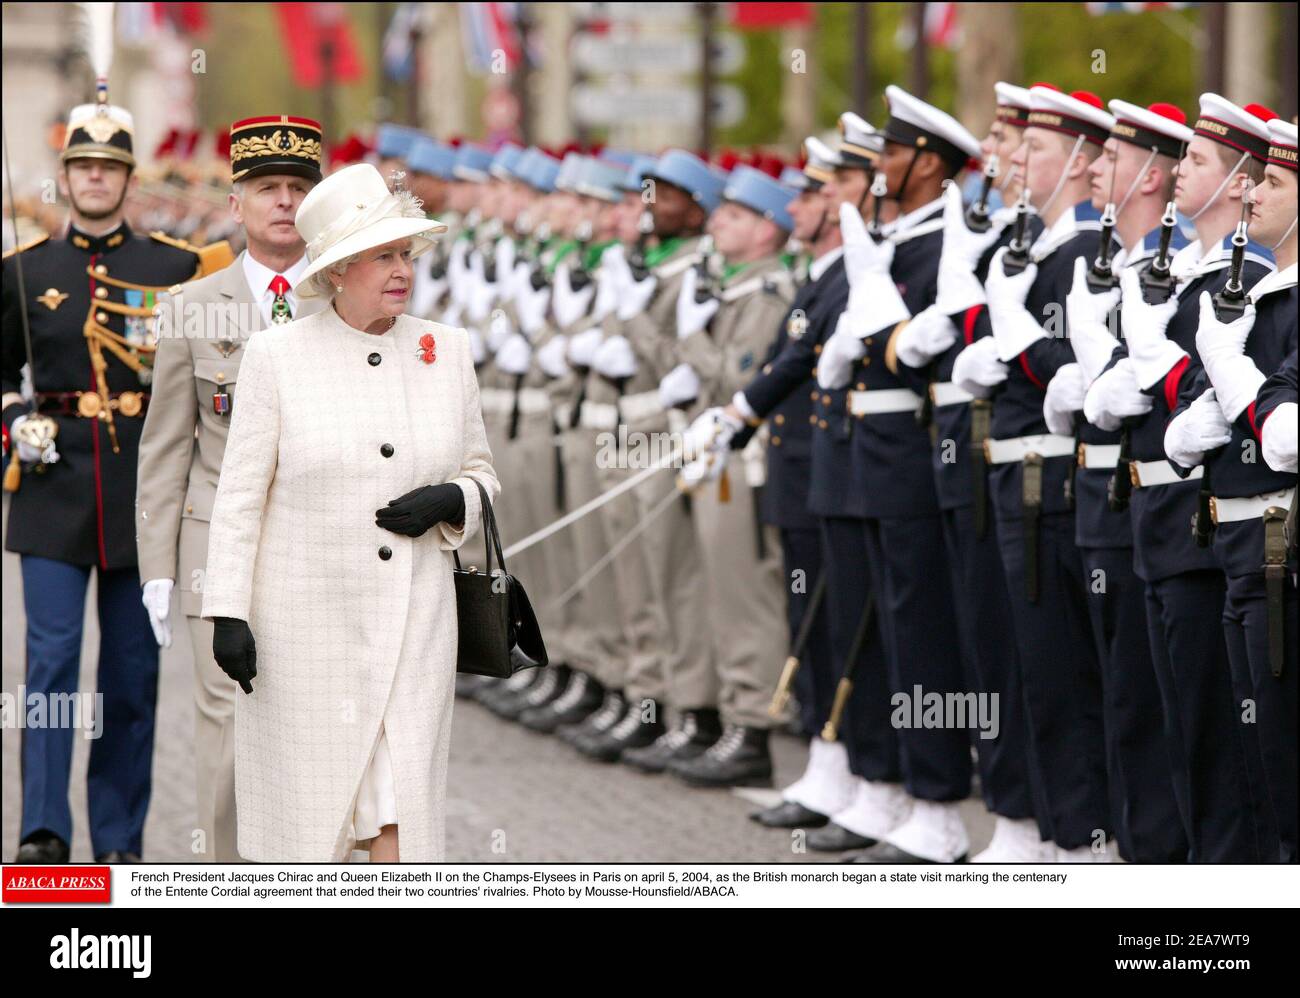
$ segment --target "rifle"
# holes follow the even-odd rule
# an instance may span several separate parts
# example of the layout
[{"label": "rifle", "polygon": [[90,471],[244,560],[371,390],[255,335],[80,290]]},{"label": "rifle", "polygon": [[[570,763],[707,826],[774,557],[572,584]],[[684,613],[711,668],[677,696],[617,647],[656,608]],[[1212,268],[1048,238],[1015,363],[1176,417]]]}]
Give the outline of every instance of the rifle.
[{"label": "rifle", "polygon": [[811,633],[812,628],[825,596],[827,573],[824,567],[811,594],[790,652],[768,709],[769,716],[779,717],[788,702],[795,675],[800,665],[800,660]]},{"label": "rifle", "polygon": [[996,153],[989,153],[985,162],[980,192],[976,199],[968,208],[965,217],[967,227],[972,231],[978,233],[987,232],[991,227],[991,214],[989,210],[989,201],[993,185],[999,175],[999,160]]}]

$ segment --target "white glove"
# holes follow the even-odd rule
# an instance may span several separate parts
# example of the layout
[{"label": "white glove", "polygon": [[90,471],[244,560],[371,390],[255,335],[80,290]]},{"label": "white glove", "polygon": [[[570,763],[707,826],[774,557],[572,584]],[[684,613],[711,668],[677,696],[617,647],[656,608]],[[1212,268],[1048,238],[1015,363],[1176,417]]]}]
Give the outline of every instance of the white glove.
[{"label": "white glove", "polygon": [[922,368],[932,360],[946,351],[957,341],[957,329],[949,314],[940,308],[936,302],[911,318],[896,340],[896,352],[899,359],[910,368]]},{"label": "white glove", "polygon": [[1200,319],[1195,341],[1199,357],[1213,386],[1224,415],[1230,421],[1234,420],[1254,402],[1266,377],[1243,351],[1257,317],[1253,303],[1247,303],[1244,313],[1233,322],[1221,323],[1214,313],[1212,295],[1203,291],[1200,298]]},{"label": "white glove", "polygon": [[553,378],[559,378],[565,376],[571,368],[565,359],[568,345],[568,337],[562,334],[555,334],[538,350],[537,357],[539,366],[546,375]]},{"label": "white glove", "polygon": [[1057,435],[1069,436],[1074,434],[1074,413],[1082,410],[1088,382],[1085,374],[1079,363],[1062,365],[1047,386],[1043,407],[1044,417],[1049,431]]},{"label": "white glove", "polygon": [[651,273],[639,282],[634,278],[629,268],[619,290],[619,299],[617,307],[617,317],[624,322],[645,311],[657,289],[657,278]]},{"label": "white glove", "polygon": [[710,297],[701,303],[695,301],[695,293],[698,286],[698,278],[695,268],[690,268],[684,274],[676,304],[676,314],[677,336],[679,340],[684,340],[695,333],[704,331],[719,308],[720,304],[716,298]]},{"label": "white glove", "polygon": [[531,362],[532,348],[529,342],[522,334],[516,333],[509,337],[495,353],[495,363],[500,370],[508,374],[517,375],[527,374]]},{"label": "white glove", "polygon": [[467,257],[471,247],[468,239],[459,239],[453,244],[448,261],[448,277],[453,303],[464,309],[468,304],[471,287],[471,275]]},{"label": "white glove", "polygon": [[1088,287],[1086,275],[1090,266],[1082,256],[1075,259],[1073,283],[1065,301],[1071,345],[1075,356],[1089,382],[1096,379],[1104,370],[1119,343],[1108,327],[1108,317],[1121,298],[1118,286],[1101,294],[1093,294]]},{"label": "white glove", "polygon": [[493,312],[488,327],[486,339],[486,345],[489,352],[495,355],[504,343],[515,331],[510,322],[508,317],[504,311],[498,309]]},{"label": "white glove", "polygon": [[732,438],[745,424],[727,415],[722,407],[712,407],[700,414],[683,433],[684,452],[686,457],[691,458],[708,451],[726,451]]},{"label": "white glove", "polygon": [[40,463],[45,464],[52,464],[57,462],[60,456],[56,448],[54,439],[50,439],[43,449],[35,446],[22,438],[18,431],[20,426],[28,420],[28,414],[17,416],[10,426],[10,438],[17,451],[20,462],[30,464]]},{"label": "white glove", "polygon": [[1207,452],[1228,444],[1232,436],[1231,423],[1225,418],[1214,389],[1207,390],[1168,424],[1164,439],[1164,449],[1169,460],[1185,468],[1193,468],[1202,463]]},{"label": "white glove", "polygon": [[991,325],[999,359],[1006,363],[1021,355],[1033,343],[1048,336],[1024,305],[1037,274],[1037,266],[1031,261],[1021,273],[1009,276],[1005,273],[1003,263],[1008,247],[1003,247],[993,256],[985,286]]},{"label": "white glove", "polygon": [[468,278],[469,286],[465,306],[468,317],[475,323],[481,323],[487,318],[498,293],[497,284],[487,282],[484,273],[484,262],[481,254],[475,253],[471,259]]},{"label": "white glove", "polygon": [[1278,472],[1295,474],[1297,470],[1297,404],[1289,402],[1277,406],[1265,419],[1261,436],[1262,454],[1269,467]]},{"label": "white glove", "polygon": [[579,291],[574,291],[571,284],[570,269],[568,263],[562,263],[557,266],[554,278],[553,310],[556,323],[560,328],[565,328],[578,321],[586,315],[596,293],[598,283],[592,279]]},{"label": "white glove", "polygon": [[956,183],[949,183],[944,194],[944,235],[938,273],[938,288],[936,304],[945,315],[952,316],[985,302],[985,291],[974,272],[983,253],[998,240],[1005,223],[995,224],[985,233],[976,233],[970,230],[966,223],[960,188]]},{"label": "white glove", "polygon": [[964,348],[956,357],[952,372],[952,380],[960,388],[978,398],[988,398],[993,389],[1008,378],[1008,366],[999,360],[997,346],[993,337],[983,337]]},{"label": "white glove", "polygon": [[844,241],[844,257],[850,291],[845,311],[846,321],[856,336],[867,337],[892,327],[911,316],[890,273],[896,245],[887,240],[877,244],[868,234],[862,217],[848,202],[840,204],[840,226]]},{"label": "white glove", "polygon": [[515,305],[521,330],[531,340],[540,332],[544,324],[551,298],[551,289],[545,285],[540,289],[534,289],[530,280],[526,279],[515,286]]},{"label": "white glove", "polygon": [[516,247],[513,239],[508,236],[503,236],[497,240],[494,249],[495,272],[499,279],[504,275],[509,275],[513,273],[516,261]]},{"label": "white glove", "polygon": [[615,335],[604,340],[596,351],[592,359],[592,366],[600,375],[613,379],[631,378],[637,371],[639,366],[634,352],[629,341],[621,335]]},{"label": "white glove", "polygon": [[728,451],[714,449],[687,463],[679,474],[680,485],[688,491],[719,478],[725,469],[728,455]]},{"label": "white glove", "polygon": [[1120,429],[1123,419],[1144,415],[1152,409],[1153,401],[1140,390],[1131,360],[1123,358],[1092,382],[1085,395],[1083,408],[1085,417],[1090,424],[1104,431],[1112,432]]},{"label": "white glove", "polygon": [[505,275],[501,296],[501,301],[514,301],[518,299],[522,289],[532,292],[531,283],[532,267],[525,261],[518,259],[510,270],[497,273]]},{"label": "white glove", "polygon": [[604,337],[604,331],[598,327],[593,327],[569,337],[567,356],[569,363],[576,367],[589,368],[593,367],[593,359]]},{"label": "white glove", "polygon": [[1121,314],[1122,331],[1127,343],[1127,349],[1139,387],[1145,391],[1158,382],[1187,354],[1181,347],[1166,338],[1166,329],[1177,309],[1178,301],[1176,294],[1160,305],[1149,305],[1143,299],[1137,267],[1125,267],[1120,275],[1122,295]]},{"label": "white glove", "polygon": [[852,332],[852,327],[847,323],[848,311],[840,315],[835,331],[825,343],[817,365],[817,382],[820,387],[827,390],[843,388],[850,380],[855,362],[866,354],[867,348],[863,339]]},{"label": "white glove", "polygon": [[154,579],[143,583],[142,602],[148,613],[149,619],[157,644],[164,648],[171,647],[172,635],[169,617],[170,601],[174,581],[170,579]]},{"label": "white glove", "polygon": [[681,363],[667,373],[659,383],[658,392],[660,404],[667,410],[679,404],[692,401],[698,397],[700,388],[700,379],[696,371],[689,364]]},{"label": "white glove", "polygon": [[476,367],[485,362],[487,358],[487,350],[482,336],[477,329],[470,329],[467,330],[473,362]]},{"label": "white glove", "polygon": [[441,300],[448,288],[448,282],[446,277],[436,279],[428,275],[426,270],[425,276],[413,280],[410,304],[410,314],[423,318],[429,316],[437,302]]},{"label": "white glove", "polygon": [[591,314],[592,321],[598,323],[614,312],[617,307],[624,280],[630,280],[630,271],[626,262],[623,247],[617,244],[608,248],[603,254],[595,275],[596,292]]}]

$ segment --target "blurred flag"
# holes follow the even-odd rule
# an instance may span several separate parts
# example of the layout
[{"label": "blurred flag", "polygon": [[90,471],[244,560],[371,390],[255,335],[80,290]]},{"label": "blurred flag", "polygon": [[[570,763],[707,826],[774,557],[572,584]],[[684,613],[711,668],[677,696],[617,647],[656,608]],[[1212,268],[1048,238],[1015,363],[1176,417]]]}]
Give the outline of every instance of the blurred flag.
[{"label": "blurred flag", "polygon": [[[923,27],[925,45],[929,47],[955,50],[961,46],[963,39],[957,12],[961,4],[949,2],[932,2],[924,4]],[[905,17],[899,22],[895,35],[895,46],[906,51],[916,45],[916,33],[910,17]]]},{"label": "blurred flag", "polygon": [[351,24],[343,4],[331,3],[298,3],[284,2],[274,4],[279,19],[285,50],[289,53],[295,85],[308,88],[320,86],[325,76],[323,50],[329,46],[331,79],[336,82],[355,82],[363,76],[363,68],[352,33]]},{"label": "blurred flag", "polygon": [[383,65],[387,77],[396,82],[404,82],[409,79],[414,67],[414,45],[416,32],[422,31],[426,25],[424,5],[416,3],[400,3],[397,8],[386,31],[383,42]]},{"label": "blurred flag", "polygon": [[495,53],[500,52],[504,55],[504,70],[509,71],[518,66],[520,55],[515,24],[517,4],[498,2],[472,2],[459,4],[464,45],[468,67],[476,75],[486,75],[492,71]]},{"label": "blurred flag", "polygon": [[1155,2],[1146,3],[1140,2],[1089,2],[1084,4],[1091,15],[1098,16],[1113,13],[1138,13],[1165,9],[1170,10],[1179,10],[1198,5],[1194,3],[1187,3],[1171,2],[1167,3]]},{"label": "blurred flag", "polygon": [[205,4],[196,2],[169,3],[159,2],[129,2],[116,4],[116,29],[118,38],[123,44],[142,45],[154,40],[169,26],[178,34],[191,35],[200,33],[206,29],[208,20]]},{"label": "blurred flag", "polygon": [[804,25],[812,23],[815,4],[804,2],[738,2],[731,5],[731,23],[733,27],[744,29],[761,29]]}]

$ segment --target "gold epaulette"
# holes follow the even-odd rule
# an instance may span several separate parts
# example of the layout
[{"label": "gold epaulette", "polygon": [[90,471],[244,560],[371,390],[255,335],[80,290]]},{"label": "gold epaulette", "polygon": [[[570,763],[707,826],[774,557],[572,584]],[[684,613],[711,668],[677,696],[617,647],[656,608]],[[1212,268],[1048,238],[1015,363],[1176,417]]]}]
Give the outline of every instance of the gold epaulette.
[{"label": "gold epaulette", "polygon": [[155,240],[166,245],[192,253],[197,255],[200,251],[199,247],[193,245],[182,239],[171,237],[161,230],[157,230],[150,233],[150,237]]},{"label": "gold epaulette", "polygon": [[197,250],[200,260],[200,276],[207,276],[222,270],[234,262],[235,256],[232,248],[227,240],[221,240],[203,247]]},{"label": "gold epaulette", "polygon": [[3,258],[7,259],[16,254],[27,250],[48,241],[50,237],[48,233],[40,236],[28,242],[13,248],[3,253]]}]

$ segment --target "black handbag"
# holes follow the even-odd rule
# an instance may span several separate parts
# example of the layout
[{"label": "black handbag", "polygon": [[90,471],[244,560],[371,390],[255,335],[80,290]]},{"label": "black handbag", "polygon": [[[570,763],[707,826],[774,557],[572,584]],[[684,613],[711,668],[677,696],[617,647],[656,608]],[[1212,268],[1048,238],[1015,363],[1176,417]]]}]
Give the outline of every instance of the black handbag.
[{"label": "black handbag", "polygon": [[[533,609],[521,582],[507,573],[493,509],[484,487],[476,481],[481,501],[481,521],[485,544],[485,570],[463,569],[457,552],[453,552],[455,564],[454,575],[459,634],[457,672],[505,679],[521,669],[548,665],[548,657]],[[493,551],[500,573],[493,575]]]}]

